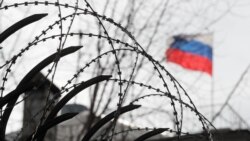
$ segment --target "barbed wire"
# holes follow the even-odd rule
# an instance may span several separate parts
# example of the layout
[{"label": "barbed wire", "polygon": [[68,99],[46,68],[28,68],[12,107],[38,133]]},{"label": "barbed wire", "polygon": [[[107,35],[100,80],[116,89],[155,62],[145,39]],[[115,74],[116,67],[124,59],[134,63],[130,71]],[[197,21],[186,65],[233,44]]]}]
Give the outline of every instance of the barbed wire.
[{"label": "barbed wire", "polygon": [[[104,15],[101,15],[85,0],[86,6],[82,9],[77,0],[75,6],[72,6],[68,4],[61,4],[59,0],[53,3],[46,1],[22,2],[1,6],[0,10],[8,10],[11,8],[18,8],[21,6],[37,6],[35,5],[47,6],[52,5],[58,8],[58,13],[59,19],[45,29],[42,29],[40,34],[36,36],[34,40],[30,42],[15,55],[5,62],[0,68],[5,74],[3,78],[1,89],[1,99],[7,96],[9,94],[4,94],[6,85],[10,72],[15,73],[11,71],[12,67],[16,64],[17,59],[22,58],[26,52],[38,45],[58,38],[59,40],[55,41],[58,45],[55,58],[51,61],[51,65],[48,70],[45,76],[46,80],[51,75],[51,81],[48,89],[49,91],[46,100],[46,105],[35,115],[42,114],[40,121],[35,131],[30,136],[30,140],[42,139],[46,132],[40,134],[43,129],[47,126],[49,120],[57,120],[57,117],[49,118],[47,114],[53,110],[53,104],[57,104],[60,103],[60,98],[66,93],[64,97],[61,100],[79,87],[87,82],[84,80],[80,83],[76,83],[72,84],[75,79],[86,72],[86,69],[89,69],[98,63],[100,63],[97,69],[101,69],[100,74],[97,75],[113,75],[112,79],[108,79],[103,85],[99,86],[103,89],[97,87],[93,97],[96,96],[90,107],[90,113],[88,118],[91,122],[86,126],[92,127],[94,123],[91,114],[95,114],[99,107],[103,108],[102,114],[106,112],[107,108],[113,101],[116,102],[116,106],[113,105],[114,112],[114,116],[109,122],[109,126],[106,126],[101,135],[101,139],[111,139],[118,134],[133,132],[133,129],[116,133],[116,125],[123,111],[127,101],[129,101],[130,105],[135,105],[134,103],[155,97],[159,98],[164,97],[170,101],[170,103],[164,103],[172,108],[172,115],[174,118],[175,129],[165,128],[167,132],[175,133],[179,140],[181,135],[186,135],[187,133],[182,131],[184,123],[183,122],[184,114],[183,109],[189,109],[197,118],[197,119],[209,140],[213,140],[210,131],[210,126],[214,127],[198,110],[188,94],[181,85],[168,70],[148,53],[149,48],[152,44],[154,37],[158,31],[159,26],[168,4],[168,1],[164,3],[163,9],[160,13],[159,19],[157,20],[156,27],[152,33],[152,38],[146,46],[145,48],[137,41],[135,36],[128,30],[128,26],[125,27],[115,21],[115,20]],[[87,37],[91,39],[96,38],[98,41],[103,40],[107,45],[107,51],[99,50],[98,54],[90,59],[83,67],[79,67],[76,73],[61,87],[60,92],[54,95],[50,100],[51,94],[50,88],[56,78],[55,77],[59,63],[62,60],[60,56],[63,49],[68,40],[75,37]],[[99,33],[89,32],[72,32],[73,23],[76,18],[87,15],[94,18],[97,22],[99,27]],[[152,77],[158,81],[158,84],[148,84],[141,82],[136,82],[136,80],[143,68],[142,67],[147,61],[152,69]],[[135,90],[136,88],[152,90],[158,93],[145,94],[139,93],[137,99],[129,99],[130,92]],[[17,102],[11,103],[7,102],[8,106],[1,110],[3,114],[7,111],[11,112],[16,105],[21,103],[29,98],[29,95]],[[109,26],[113,26],[124,34],[121,39],[117,36],[112,36],[106,26],[106,22]],[[100,106],[104,97],[103,93],[111,92],[109,96],[104,107]],[[75,11],[67,16],[63,16],[62,9],[66,9],[70,8]],[[49,31],[54,31],[57,27],[60,33],[49,36],[46,36]],[[69,18],[70,22],[67,26],[66,33],[63,29],[63,23]],[[129,74],[122,66],[126,64],[128,61],[130,63]],[[101,68],[100,65],[104,59],[109,60],[106,67]],[[98,93],[102,94],[97,104],[97,109],[94,108]],[[79,137],[86,135],[88,130],[84,129],[82,133]],[[17,136],[16,139],[23,133],[22,129]],[[160,128],[155,127],[157,128],[152,129],[156,131]],[[125,35],[130,41],[125,40]],[[4,121],[3,115],[0,121]],[[6,121],[2,123],[3,125],[9,121]],[[116,47],[119,43],[120,47]],[[16,90],[14,86],[12,90]],[[21,95],[17,95],[16,99]],[[7,70],[2,69],[7,67]],[[96,86],[100,84],[97,82]],[[127,62],[124,62],[127,58]],[[150,128],[144,128],[147,130]]]}]

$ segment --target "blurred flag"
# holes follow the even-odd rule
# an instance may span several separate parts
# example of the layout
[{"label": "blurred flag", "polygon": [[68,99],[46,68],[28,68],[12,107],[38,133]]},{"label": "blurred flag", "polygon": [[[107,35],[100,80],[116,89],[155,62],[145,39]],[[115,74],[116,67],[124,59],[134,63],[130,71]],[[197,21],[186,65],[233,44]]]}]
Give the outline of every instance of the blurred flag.
[{"label": "blurred flag", "polygon": [[212,41],[212,37],[209,33],[208,35],[195,35],[197,36],[189,35],[183,35],[175,36],[173,37],[173,41],[170,45],[166,52],[166,57],[168,62],[172,62],[178,64],[187,69],[199,71],[207,73],[212,76],[212,49],[211,45]]}]

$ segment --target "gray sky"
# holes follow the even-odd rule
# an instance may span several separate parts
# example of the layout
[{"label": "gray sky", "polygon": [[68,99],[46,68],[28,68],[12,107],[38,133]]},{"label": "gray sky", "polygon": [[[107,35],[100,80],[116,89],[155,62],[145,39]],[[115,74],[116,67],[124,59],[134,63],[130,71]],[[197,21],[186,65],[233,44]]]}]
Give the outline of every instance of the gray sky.
[{"label": "gray sky", "polygon": [[[164,26],[163,30],[159,32],[158,38],[162,41],[156,40],[157,52],[149,52],[153,55],[160,52],[162,53],[158,59],[163,57],[163,52],[167,49],[166,44],[167,39],[171,34],[199,32],[212,32],[214,36],[213,49],[214,49],[213,80],[209,75],[198,72],[194,72],[186,70],[178,66],[178,65],[163,63],[168,69],[185,87],[191,96],[204,114],[210,117],[211,110],[210,103],[211,85],[213,82],[214,88],[214,94],[215,112],[219,109],[222,103],[223,103],[243,72],[250,63],[249,54],[250,50],[249,46],[250,26],[250,2],[247,0],[234,0],[218,1],[214,0],[209,2],[205,1],[199,2],[190,0],[177,5],[180,7],[175,7],[175,2],[169,2],[174,6],[169,8],[167,12],[172,13],[173,17],[169,19],[167,15],[165,19],[168,20]],[[246,112],[249,105],[247,100],[250,100],[249,91],[247,88],[249,83],[249,74],[247,74],[229,103],[242,117],[245,120],[250,124],[250,113]],[[4,12],[0,11],[3,16],[1,20],[1,31],[16,21],[27,15],[22,13],[35,13],[36,9],[21,8]],[[38,59],[43,58],[41,54],[55,51],[55,48],[40,48],[39,51],[31,52],[23,61],[28,63],[29,65],[18,66],[21,70],[27,70],[30,64],[35,64]],[[21,36],[26,40],[30,40],[29,37],[37,35],[38,31],[41,28],[44,28],[42,23],[47,24],[47,21],[42,21],[38,25],[34,25],[30,27],[33,29],[25,28],[28,36]],[[65,61],[65,65],[72,65],[69,67],[65,67],[62,73],[66,76],[72,75],[71,73],[67,74],[63,73],[66,71],[74,71],[75,67],[70,61]],[[139,15],[143,18],[150,10],[150,3],[146,3],[145,10]],[[9,130],[15,130],[16,123],[20,123],[21,116],[12,120],[13,124]],[[224,123],[217,122],[217,126],[228,127],[233,123]],[[226,117],[233,113],[228,109],[226,109],[224,115]],[[55,9],[50,8],[50,15],[56,16]],[[98,8],[103,6],[102,2],[93,7]],[[145,40],[146,35],[139,39],[138,40],[139,42]],[[212,6],[206,12],[203,8],[208,6]],[[41,7],[40,11],[45,12],[47,9]],[[210,26],[210,22],[215,20],[217,21]],[[92,27],[93,25],[86,23],[87,27]],[[194,19],[189,26],[189,19]],[[47,19],[51,23],[52,16]],[[85,24],[82,29],[87,31],[90,29],[84,28]],[[218,21],[216,20],[219,16],[223,15]],[[61,84],[60,78],[56,83]],[[79,25],[83,24],[83,22],[79,20]],[[7,44],[14,44],[7,40]],[[6,52],[11,52],[8,48]],[[233,118],[232,122],[238,118]],[[122,13],[118,12],[118,16]],[[37,26],[40,27],[39,29],[36,29]],[[23,42],[17,41],[21,44]],[[238,124],[234,127],[237,128]],[[223,121],[223,119],[218,120]]]}]

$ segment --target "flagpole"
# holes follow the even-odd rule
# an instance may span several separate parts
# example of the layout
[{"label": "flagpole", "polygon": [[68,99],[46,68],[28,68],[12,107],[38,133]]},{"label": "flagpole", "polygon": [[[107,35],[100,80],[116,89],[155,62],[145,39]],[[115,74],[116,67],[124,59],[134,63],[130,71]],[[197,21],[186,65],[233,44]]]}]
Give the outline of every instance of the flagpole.
[{"label": "flagpole", "polygon": [[211,100],[210,98],[211,102],[210,100],[211,104],[211,121],[212,121],[214,114],[214,86],[215,88],[214,81],[214,54],[213,39],[213,33],[212,36],[211,42],[212,46],[211,45],[212,49],[212,68],[211,83]]},{"label": "flagpole", "polygon": [[214,79],[213,75],[214,77],[213,68],[212,66],[212,74],[211,78],[212,76],[211,81],[211,100],[210,98],[211,102],[211,121],[212,121],[214,114]]}]

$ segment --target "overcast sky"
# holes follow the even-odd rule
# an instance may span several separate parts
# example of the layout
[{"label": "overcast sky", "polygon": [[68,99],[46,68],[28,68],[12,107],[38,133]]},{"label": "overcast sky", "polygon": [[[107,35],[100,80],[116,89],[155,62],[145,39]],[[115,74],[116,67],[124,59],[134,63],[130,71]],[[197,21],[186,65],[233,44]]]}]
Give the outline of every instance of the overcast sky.
[{"label": "overcast sky", "polygon": [[[211,30],[214,35],[213,49],[214,53],[213,60],[213,78],[206,74],[189,72],[185,70],[183,74],[178,71],[181,70],[178,66],[170,64],[174,74],[177,66],[178,73],[176,75],[178,79],[184,83],[186,83],[188,88],[190,88],[190,93],[196,93],[197,103],[205,106],[200,106],[201,108],[206,109],[205,111],[210,112],[208,109],[211,108],[208,103],[198,100],[204,98],[208,101],[212,100],[207,95],[211,95],[211,85],[214,84],[214,94],[215,112],[220,108],[222,104],[228,96],[247,67],[250,63],[250,59],[249,55],[250,51],[250,27],[249,29],[250,21],[250,5],[248,1],[244,0],[238,0],[240,1],[235,1],[234,5],[230,11],[211,28]],[[242,116],[244,120],[250,123],[250,114],[247,107],[249,107],[248,101],[250,100],[249,85],[249,73],[246,73],[246,75],[233,95],[229,103],[234,109],[236,111]],[[217,122],[218,127],[229,127],[222,124],[230,125],[232,121],[236,121],[237,118],[232,118],[230,114],[235,115],[232,111],[225,108],[224,113],[224,118],[229,120],[229,122],[226,122],[222,119]],[[193,76],[193,84],[188,84],[189,79],[185,80],[186,73],[187,73]]]},{"label": "overcast sky", "polygon": [[[163,62],[172,74],[184,85],[191,96],[208,117],[211,110],[209,105],[210,103],[211,85],[214,84],[214,94],[215,112],[218,110],[246,68],[250,63],[250,59],[249,55],[250,51],[250,27],[249,29],[250,21],[250,2],[247,0],[228,0],[228,4],[225,6],[226,2],[221,2],[213,0],[214,7],[208,12],[204,13],[208,15],[199,15],[199,10],[202,9],[202,6],[206,7],[208,2],[204,0],[200,2],[190,0],[181,5],[182,10],[170,9],[170,13],[176,11],[175,15],[186,15],[185,11],[192,13],[191,10],[198,11],[197,18],[193,23],[197,34],[198,25],[203,28],[202,21],[206,24],[213,19],[222,15],[224,15],[210,27],[208,29],[202,29],[202,32],[207,31],[213,34],[213,40],[214,38],[213,47],[214,52],[213,61],[213,78],[206,74],[198,72],[188,71],[174,64]],[[246,76],[233,96],[231,101],[229,103],[250,125],[250,114],[247,107],[249,107],[248,101],[250,100],[249,85],[249,80],[250,76],[247,72]],[[2,29],[7,27],[19,18],[18,15],[25,17],[24,14],[20,14],[25,10],[11,11],[16,13],[4,13],[1,21]],[[158,36],[163,38],[159,45],[162,55],[167,48],[166,43],[168,36],[164,36],[172,30],[166,30]],[[164,26],[168,28],[176,22],[180,22],[180,19],[186,21],[194,15],[189,15],[190,17],[181,17],[171,20],[171,24]],[[31,64],[36,59],[37,55],[31,54],[27,59]],[[174,32],[179,33],[185,29],[181,23],[176,25],[180,27],[180,29]],[[226,109],[226,116],[233,114],[230,110]],[[190,29],[186,29],[187,33],[194,30],[190,25]],[[41,49],[40,51],[48,52],[52,49]],[[226,124],[217,125],[226,127],[231,124],[224,123]],[[148,9],[145,8],[146,12],[142,12],[141,16],[147,13]],[[30,66],[21,66],[22,69],[28,68]],[[102,5],[100,2],[95,8]],[[8,24],[3,24],[4,19]],[[7,14],[13,15],[8,18]],[[40,9],[44,12],[47,9]],[[20,118],[16,121],[20,123]],[[34,35],[33,33],[29,33],[30,35]],[[191,8],[198,8],[189,10]],[[216,9],[218,11],[211,11]],[[22,11],[19,13],[16,11]],[[154,51],[152,54],[156,54]],[[226,10],[230,7],[228,11]],[[218,2],[218,5],[215,4]],[[35,11],[31,11],[31,13]]]}]

